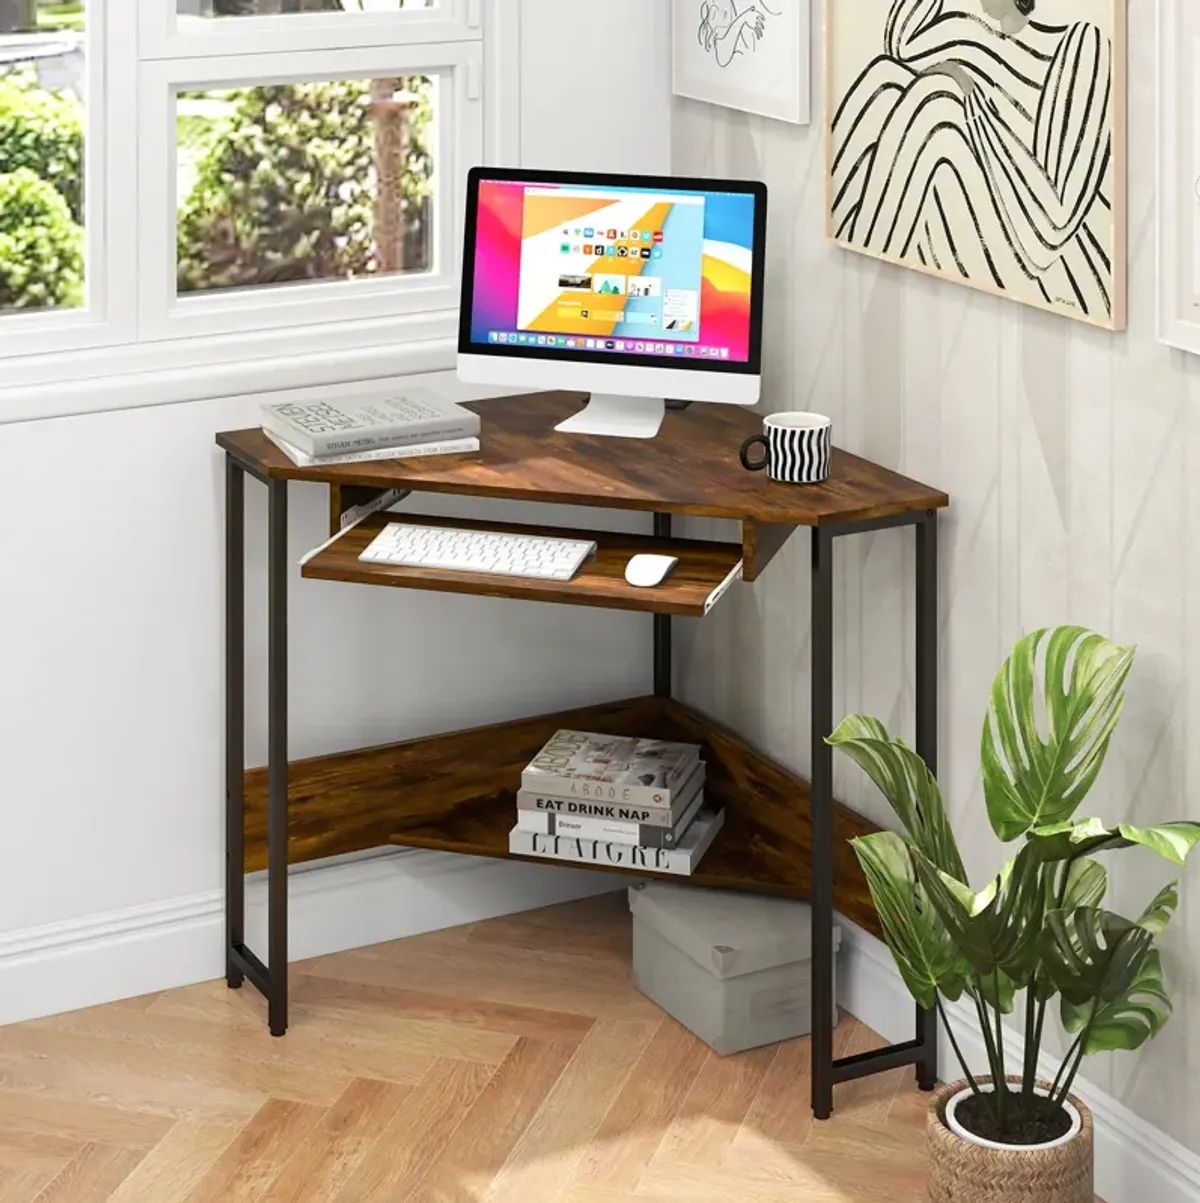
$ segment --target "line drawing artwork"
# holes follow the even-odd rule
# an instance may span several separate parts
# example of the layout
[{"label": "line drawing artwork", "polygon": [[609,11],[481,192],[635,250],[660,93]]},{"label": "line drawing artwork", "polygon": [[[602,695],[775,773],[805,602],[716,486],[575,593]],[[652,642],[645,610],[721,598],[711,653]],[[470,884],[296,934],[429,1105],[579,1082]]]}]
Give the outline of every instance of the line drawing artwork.
[{"label": "line drawing artwork", "polygon": [[[1107,29],[1098,22],[1105,5],[1092,0],[892,0],[874,8],[884,23],[857,37],[831,90],[829,221],[831,237],[852,249],[906,264],[1108,327],[1123,325],[1123,269],[1114,155],[1116,17]],[[1039,21],[1038,6],[1061,15]],[[852,11],[857,0],[840,0],[844,12]],[[842,17],[847,28],[862,18]]]},{"label": "line drawing artwork", "polygon": [[706,53],[712,54],[719,68],[726,69],[741,55],[755,52],[760,42],[767,37],[768,17],[779,17],[782,13],[771,8],[762,0],[749,3],[744,0],[700,0],[698,7],[698,21],[697,38]]}]

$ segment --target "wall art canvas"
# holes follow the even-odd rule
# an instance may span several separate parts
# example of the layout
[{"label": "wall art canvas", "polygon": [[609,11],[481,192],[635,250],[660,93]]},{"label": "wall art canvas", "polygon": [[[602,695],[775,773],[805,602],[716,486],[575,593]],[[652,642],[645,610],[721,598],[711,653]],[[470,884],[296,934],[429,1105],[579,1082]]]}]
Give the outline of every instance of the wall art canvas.
[{"label": "wall art canvas", "polygon": [[828,232],[838,245],[1109,329],[1123,329],[1125,318],[1125,0],[828,0],[826,24]]},{"label": "wall art canvas", "polygon": [[675,94],[794,123],[807,123],[810,119],[810,0],[673,0],[673,90]]}]

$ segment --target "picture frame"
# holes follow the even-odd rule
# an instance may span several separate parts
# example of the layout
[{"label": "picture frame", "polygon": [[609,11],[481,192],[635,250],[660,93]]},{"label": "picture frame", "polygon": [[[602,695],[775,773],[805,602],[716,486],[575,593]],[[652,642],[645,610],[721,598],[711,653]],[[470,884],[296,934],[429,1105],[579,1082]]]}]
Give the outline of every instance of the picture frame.
[{"label": "picture frame", "polygon": [[672,0],[672,94],[794,124],[808,124],[811,120],[811,0]]},{"label": "picture frame", "polygon": [[1162,343],[1200,355],[1200,114],[1200,88],[1193,74],[1200,62],[1200,21],[1182,0],[1160,0],[1158,10],[1157,47],[1158,110],[1157,175],[1157,200],[1158,336]]},{"label": "picture frame", "polygon": [[919,0],[827,0],[824,43],[826,188],[826,235],[836,246],[1111,331],[1125,329],[1127,280],[1127,0],[1048,0],[1038,5],[1036,22],[1020,5],[999,0],[949,0],[940,11]]}]

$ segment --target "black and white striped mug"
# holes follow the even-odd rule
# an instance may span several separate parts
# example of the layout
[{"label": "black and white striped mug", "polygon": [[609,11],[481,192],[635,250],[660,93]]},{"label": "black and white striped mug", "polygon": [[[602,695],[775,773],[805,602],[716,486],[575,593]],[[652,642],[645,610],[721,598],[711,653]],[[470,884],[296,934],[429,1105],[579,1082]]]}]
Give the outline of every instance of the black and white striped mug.
[{"label": "black and white striped mug", "polygon": [[[781,482],[802,484],[823,482],[830,474],[832,420],[823,415],[803,412],[785,412],[768,416],[764,421],[764,432],[754,434],[746,438],[740,449],[740,458],[743,466],[750,471],[766,470],[771,478]],[[761,461],[752,461],[749,452],[759,442],[764,446],[765,454]]]}]

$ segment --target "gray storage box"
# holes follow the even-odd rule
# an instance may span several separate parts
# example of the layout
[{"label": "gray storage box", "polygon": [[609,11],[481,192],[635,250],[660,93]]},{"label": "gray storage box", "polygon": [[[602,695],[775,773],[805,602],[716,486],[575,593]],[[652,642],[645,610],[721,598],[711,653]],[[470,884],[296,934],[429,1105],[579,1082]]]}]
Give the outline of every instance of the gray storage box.
[{"label": "gray storage box", "polygon": [[[635,982],[643,993],[722,1056],[807,1034],[811,1031],[811,946],[810,909],[807,903],[654,882],[630,887],[629,902],[633,918],[633,958]],[[840,945],[840,930],[834,925],[834,950]]]}]

